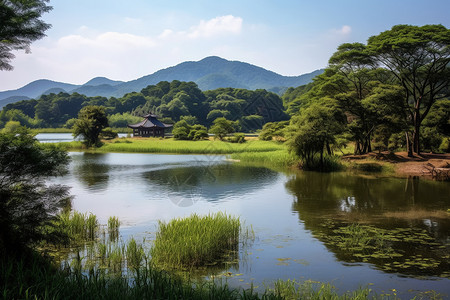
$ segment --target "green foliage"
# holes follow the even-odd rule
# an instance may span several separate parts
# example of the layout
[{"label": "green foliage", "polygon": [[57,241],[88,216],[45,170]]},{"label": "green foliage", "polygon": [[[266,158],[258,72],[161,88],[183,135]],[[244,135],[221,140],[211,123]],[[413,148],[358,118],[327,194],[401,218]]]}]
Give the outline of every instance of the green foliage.
[{"label": "green foliage", "polygon": [[108,122],[111,127],[116,128],[124,128],[128,126],[130,124],[135,124],[141,121],[142,119],[141,117],[135,116],[130,113],[126,112],[122,113],[118,113],[108,116]]},{"label": "green foliage", "polygon": [[0,34],[0,70],[11,70],[14,68],[10,65],[10,61],[16,56],[11,52],[18,50],[24,50],[29,53],[31,43],[36,40],[43,38],[45,36],[44,32],[50,28],[51,26],[40,19],[43,14],[53,9],[45,4],[49,0],[30,0],[25,3],[21,1],[2,1],[1,5]]},{"label": "green foliage", "polygon": [[46,185],[46,178],[63,174],[69,159],[67,154],[53,145],[49,145],[45,148],[41,148],[37,140],[22,128],[16,132],[0,134],[0,252],[20,250],[24,247],[42,240],[56,238],[56,235],[49,234],[55,214],[69,202],[68,188],[58,185]]},{"label": "green foliage", "polygon": [[289,123],[289,121],[281,121],[279,122],[269,122],[264,125],[259,135],[259,139],[268,141],[274,139],[278,141],[283,141],[284,139],[285,134],[285,130],[284,130]]},{"label": "green foliage", "polygon": [[104,128],[108,127],[108,120],[104,108],[100,106],[85,106],[79,113],[78,118],[73,128],[73,135],[76,139],[76,137],[81,136],[84,144],[88,147],[101,145],[100,144],[99,136]]},{"label": "green foliage", "polygon": [[175,139],[182,140],[188,140],[191,127],[186,121],[182,120],[174,124],[173,128],[172,133]]},{"label": "green foliage", "polygon": [[246,142],[245,138],[245,134],[243,133],[235,133],[233,136],[228,138],[227,140],[232,143],[242,143]]},{"label": "green foliage", "polygon": [[1,132],[4,133],[13,133],[20,129],[21,127],[21,126],[20,122],[16,121],[8,121],[5,125]]},{"label": "green foliage", "polygon": [[210,129],[210,133],[215,134],[215,138],[220,139],[218,140],[223,140],[227,134],[233,133],[235,130],[234,126],[234,122],[226,119],[223,117],[221,117],[214,120],[213,125]]},{"label": "green foliage", "polygon": [[222,258],[231,251],[238,249],[241,226],[239,218],[235,218],[222,213],[218,213],[201,217],[195,214],[183,219],[174,219],[168,223],[160,222],[158,231],[150,252],[154,263],[158,265],[167,266],[176,268],[183,267],[195,267],[204,266],[217,260]]},{"label": "green foliage", "polygon": [[328,169],[323,153],[326,149],[329,155],[331,155],[331,146],[336,142],[335,137],[343,131],[346,118],[341,110],[330,100],[321,104],[315,103],[304,110],[302,114],[293,118],[287,130],[287,144],[290,151],[298,155],[302,160],[304,169],[315,169],[324,171]]},{"label": "green foliage", "polygon": [[99,135],[100,140],[101,139],[110,140],[118,137],[118,133],[111,128],[109,127],[107,127],[103,129]]},{"label": "green foliage", "polygon": [[427,25],[423,26],[397,25],[392,28],[368,39],[367,48],[377,64],[389,70],[402,86],[404,92],[402,102],[405,109],[405,120],[409,123],[412,130],[411,144],[407,144],[410,155],[413,151],[420,154],[420,129],[422,122],[429,112],[434,103],[439,99],[449,95],[450,75],[450,30],[442,25]]}]

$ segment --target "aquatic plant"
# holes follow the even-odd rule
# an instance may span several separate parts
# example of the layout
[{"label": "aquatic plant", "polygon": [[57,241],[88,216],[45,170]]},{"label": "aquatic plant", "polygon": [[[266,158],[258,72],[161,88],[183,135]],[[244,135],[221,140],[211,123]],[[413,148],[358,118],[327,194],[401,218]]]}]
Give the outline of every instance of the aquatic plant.
[{"label": "aquatic plant", "polygon": [[134,238],[131,238],[128,243],[126,249],[126,253],[127,265],[128,269],[130,269],[135,272],[138,273],[141,266],[145,258],[144,248],[141,244],[137,244]]},{"label": "aquatic plant", "polygon": [[153,245],[150,251],[152,257],[152,261],[157,265],[178,268],[186,268],[203,266],[216,261],[222,258],[231,251],[237,251],[239,244],[239,236],[241,229],[241,224],[239,218],[228,216],[224,213],[219,213],[200,216],[194,214],[189,217],[180,219],[175,219],[167,223],[159,221],[159,228]]},{"label": "aquatic plant", "polygon": [[119,235],[120,222],[117,216],[112,216],[108,218],[107,226],[108,230],[109,238],[111,241],[115,241],[118,239]]},{"label": "aquatic plant", "polygon": [[277,280],[274,284],[273,293],[283,299],[315,299],[319,300],[328,299],[342,300],[353,299],[377,299],[376,295],[370,295],[371,290],[367,288],[361,288],[355,291],[343,293],[338,293],[333,285],[325,283],[309,281],[301,282],[294,280]]}]

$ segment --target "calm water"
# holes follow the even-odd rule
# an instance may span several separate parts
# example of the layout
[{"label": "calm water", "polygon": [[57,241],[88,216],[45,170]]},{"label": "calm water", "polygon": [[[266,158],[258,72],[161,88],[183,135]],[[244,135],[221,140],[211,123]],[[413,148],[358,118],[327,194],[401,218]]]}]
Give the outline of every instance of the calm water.
[{"label": "calm water", "polygon": [[[121,232],[124,241],[129,237],[152,239],[157,228],[157,220],[169,221],[174,218],[188,216],[193,213],[204,214],[221,211],[238,216],[248,225],[252,225],[257,239],[241,252],[239,264],[213,272],[220,273],[226,271],[238,276],[227,278],[230,285],[248,286],[251,282],[262,287],[278,279],[312,280],[332,283],[341,291],[352,290],[367,286],[379,293],[390,292],[394,288],[402,298],[410,298],[418,291],[434,290],[441,293],[450,294],[450,217],[413,219],[385,217],[385,213],[396,212],[413,208],[423,210],[446,210],[450,208],[450,183],[413,179],[379,178],[341,173],[324,174],[300,172],[283,174],[263,167],[251,167],[229,162],[222,156],[188,155],[124,154],[111,153],[103,154],[71,153],[72,161],[69,174],[57,181],[72,187],[71,192],[74,196],[73,208],[82,212],[93,212],[104,225],[109,216],[118,216],[122,223]],[[398,241],[390,245],[400,256],[388,259],[377,256],[356,256],[334,243],[341,233],[336,229],[355,222],[363,223],[382,230],[395,230]],[[418,235],[427,240],[425,244],[411,238]]]}]

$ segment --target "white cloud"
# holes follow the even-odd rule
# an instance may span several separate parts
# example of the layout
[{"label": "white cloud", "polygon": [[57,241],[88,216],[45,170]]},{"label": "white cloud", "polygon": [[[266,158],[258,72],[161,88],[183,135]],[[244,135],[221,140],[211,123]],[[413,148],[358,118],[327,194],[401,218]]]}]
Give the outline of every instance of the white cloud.
[{"label": "white cloud", "polygon": [[202,20],[198,25],[191,27],[187,35],[190,38],[196,38],[207,37],[205,38],[213,37],[225,34],[237,34],[241,33],[243,20],[239,17],[235,17],[231,15],[227,15],[218,17],[217,17],[207,21]]},{"label": "white cloud", "polygon": [[[56,40],[48,38],[42,40],[32,46],[32,54],[17,53],[17,57],[13,62],[15,67],[14,76],[0,74],[0,82],[6,86],[18,81],[18,76],[23,84],[39,78],[45,78],[73,83],[83,83],[95,76],[107,76],[113,79],[128,80],[137,78],[186,60],[197,60],[209,55],[218,55],[216,49],[220,49],[225,43],[223,39],[214,39],[218,36],[222,37],[229,36],[234,37],[242,31],[242,18],[227,15],[200,21],[194,26],[181,30],[167,29],[153,36],[138,34],[114,32],[99,32],[86,26],[79,27],[72,34],[64,36]],[[223,57],[229,57],[224,52]],[[128,22],[138,21],[129,19]]]},{"label": "white cloud", "polygon": [[332,33],[336,34],[337,35],[347,36],[348,35],[351,33],[352,29],[349,25],[344,25],[339,29],[332,29]]}]

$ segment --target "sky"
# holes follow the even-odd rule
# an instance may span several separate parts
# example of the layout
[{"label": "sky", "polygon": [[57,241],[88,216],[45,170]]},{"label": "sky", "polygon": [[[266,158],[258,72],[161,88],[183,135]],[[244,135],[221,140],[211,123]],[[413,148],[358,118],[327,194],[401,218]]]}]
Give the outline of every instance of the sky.
[{"label": "sky", "polygon": [[16,57],[12,62],[14,71],[0,71],[0,91],[17,89],[39,78],[82,85],[94,77],[102,76],[115,80],[130,81],[185,61],[197,61],[209,56],[219,56],[226,59],[247,62],[286,76],[302,75],[327,66],[328,59],[341,43],[352,42],[365,43],[370,36],[376,35],[398,24],[408,24],[420,26],[427,24],[441,24],[450,28],[450,0],[242,0],[94,0],[52,0],[48,3],[54,8],[41,18],[53,27],[46,32],[46,37],[32,44],[30,55],[22,51],[14,52]]}]

